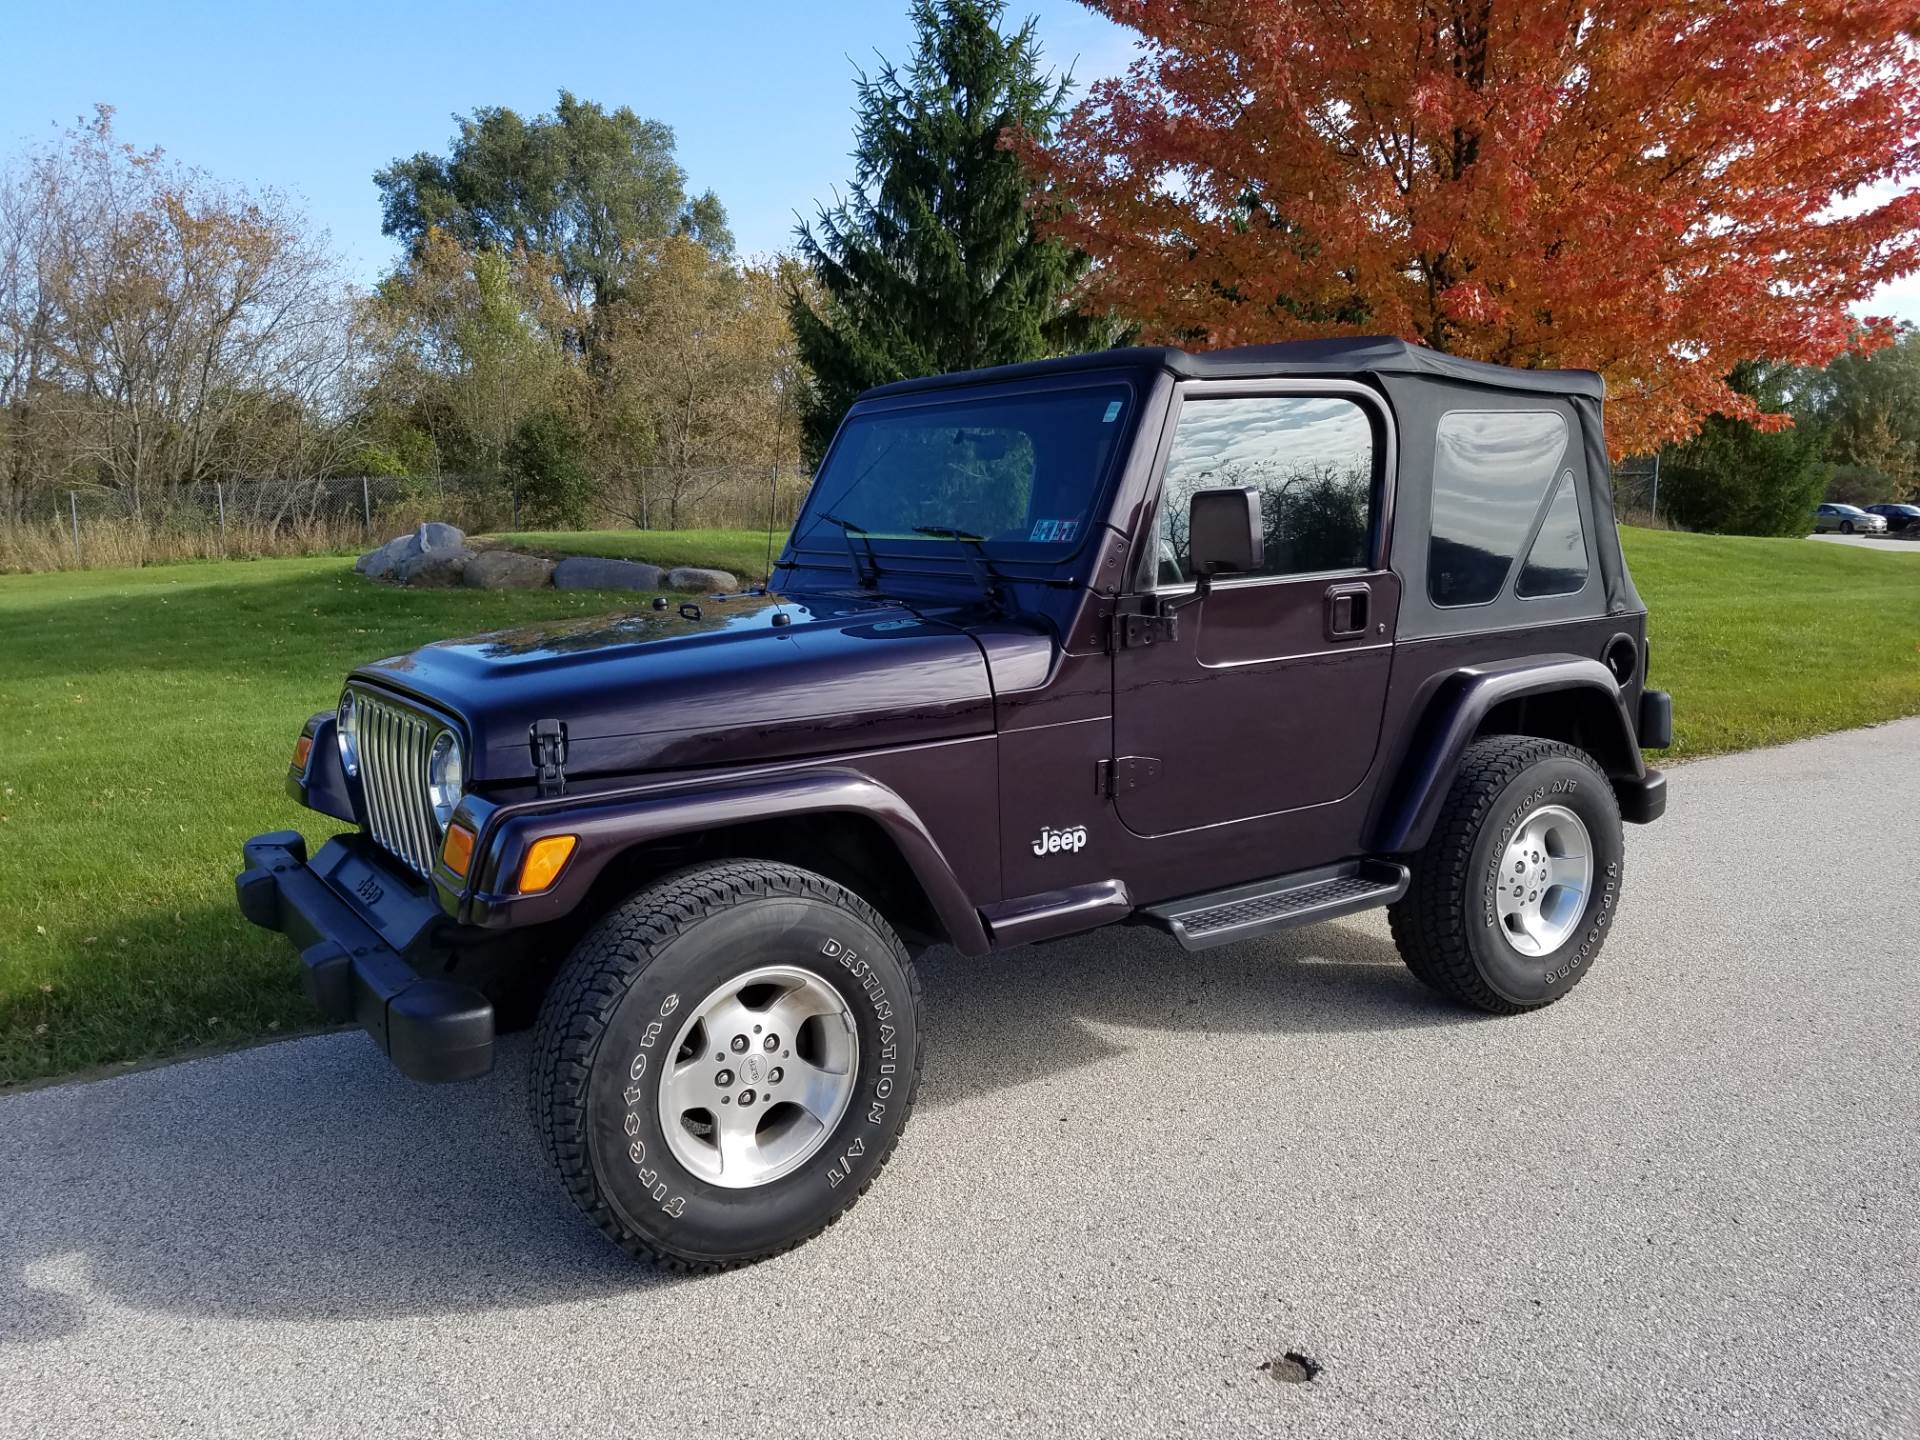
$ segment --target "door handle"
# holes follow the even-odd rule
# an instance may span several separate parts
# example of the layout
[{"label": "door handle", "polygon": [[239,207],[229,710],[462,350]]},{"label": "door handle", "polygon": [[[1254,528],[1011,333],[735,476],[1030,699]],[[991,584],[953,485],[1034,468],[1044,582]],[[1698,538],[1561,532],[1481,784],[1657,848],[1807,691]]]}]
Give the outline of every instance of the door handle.
[{"label": "door handle", "polygon": [[1325,595],[1325,635],[1330,641],[1355,638],[1367,632],[1371,618],[1371,587],[1366,582],[1329,586]]}]

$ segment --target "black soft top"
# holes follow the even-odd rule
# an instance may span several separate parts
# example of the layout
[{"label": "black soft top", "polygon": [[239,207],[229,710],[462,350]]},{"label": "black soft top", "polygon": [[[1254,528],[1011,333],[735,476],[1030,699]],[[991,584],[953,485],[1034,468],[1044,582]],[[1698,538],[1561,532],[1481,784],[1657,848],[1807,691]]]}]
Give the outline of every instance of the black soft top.
[{"label": "black soft top", "polygon": [[[1075,374],[1125,375],[1145,391],[1164,376],[1193,380],[1337,377],[1364,379],[1386,396],[1396,416],[1399,449],[1395,483],[1395,513],[1415,517],[1414,523],[1394,526],[1390,561],[1406,587],[1397,632],[1402,639],[1470,633],[1482,629],[1547,623],[1593,616],[1645,613],[1626,568],[1614,515],[1603,421],[1605,386],[1599,374],[1586,370],[1513,368],[1456,357],[1388,336],[1363,336],[1289,342],[1192,353],[1171,347],[1134,347],[899,382],[866,391],[862,398],[934,393],[975,385]],[[1567,461],[1579,480],[1599,584],[1571,595],[1523,600],[1509,592],[1487,606],[1442,607],[1430,601],[1427,577],[1432,479],[1439,421],[1452,410],[1543,409],[1561,410],[1578,436]]]},{"label": "black soft top", "polygon": [[1299,341],[1194,352],[1171,347],[1130,347],[892,383],[866,391],[865,396],[886,396],[965,385],[1087,371],[1166,371],[1185,379],[1238,379],[1296,375],[1329,376],[1364,374],[1420,376],[1512,391],[1604,399],[1603,379],[1594,371],[1569,369],[1520,369],[1456,357],[1389,336],[1362,336]]}]

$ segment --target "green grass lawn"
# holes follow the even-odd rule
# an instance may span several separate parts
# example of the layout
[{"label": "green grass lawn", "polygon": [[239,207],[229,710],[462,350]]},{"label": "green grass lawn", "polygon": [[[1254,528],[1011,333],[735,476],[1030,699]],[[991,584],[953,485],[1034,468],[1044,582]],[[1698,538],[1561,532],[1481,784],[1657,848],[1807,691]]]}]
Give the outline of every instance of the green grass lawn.
[{"label": "green grass lawn", "polygon": [[[244,838],[266,829],[299,827],[314,841],[332,832],[332,822],[293,805],[282,788],[293,740],[307,715],[334,705],[347,668],[438,639],[541,618],[583,616],[648,603],[650,595],[541,591],[410,590],[373,584],[352,573],[352,559],[326,557],[0,577],[0,1084],[310,1025],[315,1018],[300,994],[284,941],[239,919],[230,884]],[[717,558],[694,545],[688,560]]]},{"label": "green grass lawn", "polygon": [[[333,557],[0,577],[0,1085],[311,1025],[284,940],[250,926],[234,911],[231,884],[243,838],[290,825],[319,840],[332,825],[287,801],[281,786],[290,749],[303,718],[334,703],[346,669],[433,639],[530,620],[591,614],[645,602],[648,597],[570,592],[411,591],[369,584],[351,573],[351,560]],[[1677,755],[1711,754],[1920,712],[1920,558],[1794,541],[1745,540],[1633,531],[1626,538],[1635,578],[1653,611],[1653,677],[1676,696]],[[680,535],[519,536],[561,550],[622,546],[655,563],[716,563],[747,580],[764,562],[765,535],[699,531]]]},{"label": "green grass lawn", "polygon": [[1622,532],[1630,570],[1650,612],[1651,678],[1674,696],[1676,743],[1668,758],[1692,757],[1771,744],[1920,713],[1920,555],[1882,552],[1796,539],[1750,539],[1628,529]]},{"label": "green grass lawn", "polygon": [[[482,541],[537,553],[555,555],[589,555],[643,561],[666,568],[697,566],[719,568],[734,575],[746,585],[764,581],[768,572],[768,538],[765,531],[728,530],[636,531],[525,531],[478,537]],[[772,553],[776,559],[787,535],[784,526],[773,540]]]}]

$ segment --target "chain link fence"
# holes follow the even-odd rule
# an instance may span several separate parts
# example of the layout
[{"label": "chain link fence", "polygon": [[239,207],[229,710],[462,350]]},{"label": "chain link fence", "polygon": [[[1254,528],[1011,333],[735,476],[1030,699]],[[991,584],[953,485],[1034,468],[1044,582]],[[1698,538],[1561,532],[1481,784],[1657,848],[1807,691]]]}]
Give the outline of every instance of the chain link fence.
[{"label": "chain link fence", "polygon": [[[113,567],[209,559],[324,553],[369,548],[426,520],[444,520],[474,534],[546,527],[538,507],[509,481],[462,476],[415,478],[364,476],[290,480],[207,481],[157,496],[84,485],[42,493],[26,518],[0,522],[0,572]],[[644,466],[596,477],[586,529],[787,529],[810,487],[811,475],[798,466]]]},{"label": "chain link fence", "polygon": [[1655,455],[1630,457],[1613,466],[1612,473],[1614,504],[1617,520],[1622,524],[1659,528],[1663,523],[1660,518],[1660,456]]}]

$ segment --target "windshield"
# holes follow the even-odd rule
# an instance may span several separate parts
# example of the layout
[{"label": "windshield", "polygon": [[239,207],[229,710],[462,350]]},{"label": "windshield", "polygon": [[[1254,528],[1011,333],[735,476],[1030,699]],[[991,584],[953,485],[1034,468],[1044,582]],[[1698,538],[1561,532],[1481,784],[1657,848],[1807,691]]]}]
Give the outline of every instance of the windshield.
[{"label": "windshield", "polygon": [[843,529],[882,549],[911,541],[916,548],[981,544],[1008,560],[1059,561],[1074,553],[1089,530],[1107,467],[1130,420],[1132,391],[1121,383],[871,412],[850,417],[837,438],[795,529],[795,544],[841,548]]}]

